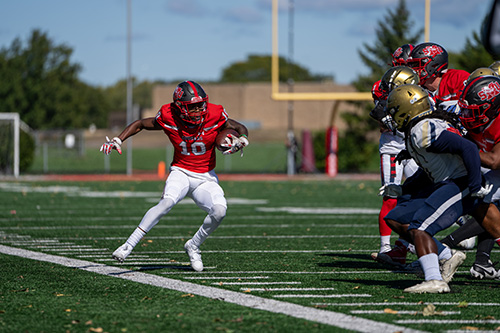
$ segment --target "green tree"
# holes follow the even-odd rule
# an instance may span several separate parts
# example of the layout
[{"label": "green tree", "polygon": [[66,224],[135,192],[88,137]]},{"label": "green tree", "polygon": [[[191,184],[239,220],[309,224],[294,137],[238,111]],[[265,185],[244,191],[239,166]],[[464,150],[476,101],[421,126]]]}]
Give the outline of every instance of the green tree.
[{"label": "green tree", "polygon": [[50,128],[78,128],[90,125],[92,123],[101,124],[106,118],[107,110],[104,99],[98,89],[86,85],[78,80],[78,74],[81,70],[81,66],[70,61],[73,50],[64,44],[57,45],[44,33],[39,30],[34,30],[24,46],[20,39],[16,38],[9,48],[1,48],[0,53],[0,76],[2,80],[0,84],[0,111],[5,112],[18,112],[23,120],[35,129]]},{"label": "green tree", "polygon": [[474,31],[471,38],[467,37],[466,42],[462,51],[458,53],[449,52],[449,68],[462,69],[471,72],[480,67],[487,67],[492,64],[495,60],[487,51],[482,44],[481,39],[478,33]]},{"label": "green tree", "polygon": [[[412,32],[415,25],[410,19],[410,13],[407,8],[405,0],[399,0],[397,7],[390,7],[382,20],[378,20],[375,32],[377,37],[373,45],[364,44],[358,53],[363,62],[370,70],[369,74],[360,76],[353,84],[360,92],[371,91],[372,85],[381,78],[384,73],[390,68],[392,60],[392,53],[400,46],[406,44],[416,44],[424,29]],[[373,102],[357,102],[366,112],[358,114],[343,113],[342,117],[347,125],[347,129],[341,136],[339,140],[339,170],[343,172],[355,172],[364,171],[365,166],[373,164],[374,156],[378,152],[377,144],[368,139],[368,134],[378,129],[378,123],[369,117],[369,113],[373,106]]]},{"label": "green tree", "polygon": [[[271,82],[271,69],[272,57],[268,55],[249,55],[246,61],[235,62],[223,69],[222,76],[220,82],[226,83],[227,82]],[[285,58],[279,56],[279,81],[286,82],[290,77],[289,73],[292,73],[293,80],[297,82],[302,81],[312,81],[333,80],[333,76],[315,74],[311,74],[309,70],[297,64],[288,62]]]},{"label": "green tree", "polygon": [[[127,91],[127,79],[121,79],[113,85],[101,88],[102,93],[106,96],[108,103],[113,110],[126,110],[127,106],[127,101],[126,97]],[[166,83],[163,81],[144,81],[138,82],[136,78],[132,78],[133,94],[132,99],[134,104],[138,104],[140,108],[152,108],[152,93],[154,86]]]}]

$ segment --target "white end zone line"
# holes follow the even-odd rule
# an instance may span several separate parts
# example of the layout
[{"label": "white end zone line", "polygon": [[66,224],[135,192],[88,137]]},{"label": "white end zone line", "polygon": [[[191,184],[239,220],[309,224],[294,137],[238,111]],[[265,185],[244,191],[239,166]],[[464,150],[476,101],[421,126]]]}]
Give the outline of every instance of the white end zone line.
[{"label": "white end zone line", "polygon": [[361,332],[422,332],[401,326],[384,323],[335,312],[279,301],[213,287],[205,286],[135,271],[125,270],[121,268],[92,262],[53,255],[0,245],[0,253],[57,264],[68,267],[75,268],[99,274],[178,291],[197,295],[255,309],[284,314],[290,316],[328,325]]}]

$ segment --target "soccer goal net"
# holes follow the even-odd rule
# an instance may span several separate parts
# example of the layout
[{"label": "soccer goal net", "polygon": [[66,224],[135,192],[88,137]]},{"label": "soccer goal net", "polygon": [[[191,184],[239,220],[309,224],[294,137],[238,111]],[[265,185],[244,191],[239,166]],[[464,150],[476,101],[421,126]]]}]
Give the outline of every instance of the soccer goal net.
[{"label": "soccer goal net", "polygon": [[0,175],[4,175],[17,177],[19,176],[20,154],[20,131],[23,130],[29,133],[30,127],[21,121],[18,113],[0,113]]}]

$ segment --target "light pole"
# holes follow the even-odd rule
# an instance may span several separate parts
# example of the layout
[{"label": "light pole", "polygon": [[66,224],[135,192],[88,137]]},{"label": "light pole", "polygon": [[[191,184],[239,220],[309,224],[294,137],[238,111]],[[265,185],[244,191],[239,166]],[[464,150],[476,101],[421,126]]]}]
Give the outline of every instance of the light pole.
[{"label": "light pole", "polygon": [[[126,95],[127,103],[127,125],[131,123],[133,120],[132,91],[131,62],[131,25],[132,21],[131,16],[131,0],[127,0],[127,48],[126,55],[127,59],[126,62],[127,84],[127,90]],[[131,137],[127,141],[127,165],[126,169],[127,175],[132,175],[132,165],[133,145],[133,141]]]}]

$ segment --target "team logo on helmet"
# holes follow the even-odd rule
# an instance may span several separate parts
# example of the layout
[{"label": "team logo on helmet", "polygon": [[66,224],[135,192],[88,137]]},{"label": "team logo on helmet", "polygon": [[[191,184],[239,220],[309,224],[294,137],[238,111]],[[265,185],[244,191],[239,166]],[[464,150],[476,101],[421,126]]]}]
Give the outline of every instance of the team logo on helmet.
[{"label": "team logo on helmet", "polygon": [[401,56],[403,52],[403,48],[401,47],[400,47],[394,52],[393,56],[397,58]]},{"label": "team logo on helmet", "polygon": [[424,55],[428,56],[433,57],[437,55],[441,54],[444,52],[442,48],[440,46],[436,45],[428,45],[430,46],[426,46],[422,51]]},{"label": "team logo on helmet", "polygon": [[491,82],[486,86],[481,89],[482,90],[478,92],[478,95],[481,100],[481,101],[488,100],[493,99],[491,98],[495,97],[500,94],[500,84],[497,82]]},{"label": "team logo on helmet", "polygon": [[184,93],[182,88],[179,86],[178,85],[174,91],[174,98],[177,99],[181,99]]}]

